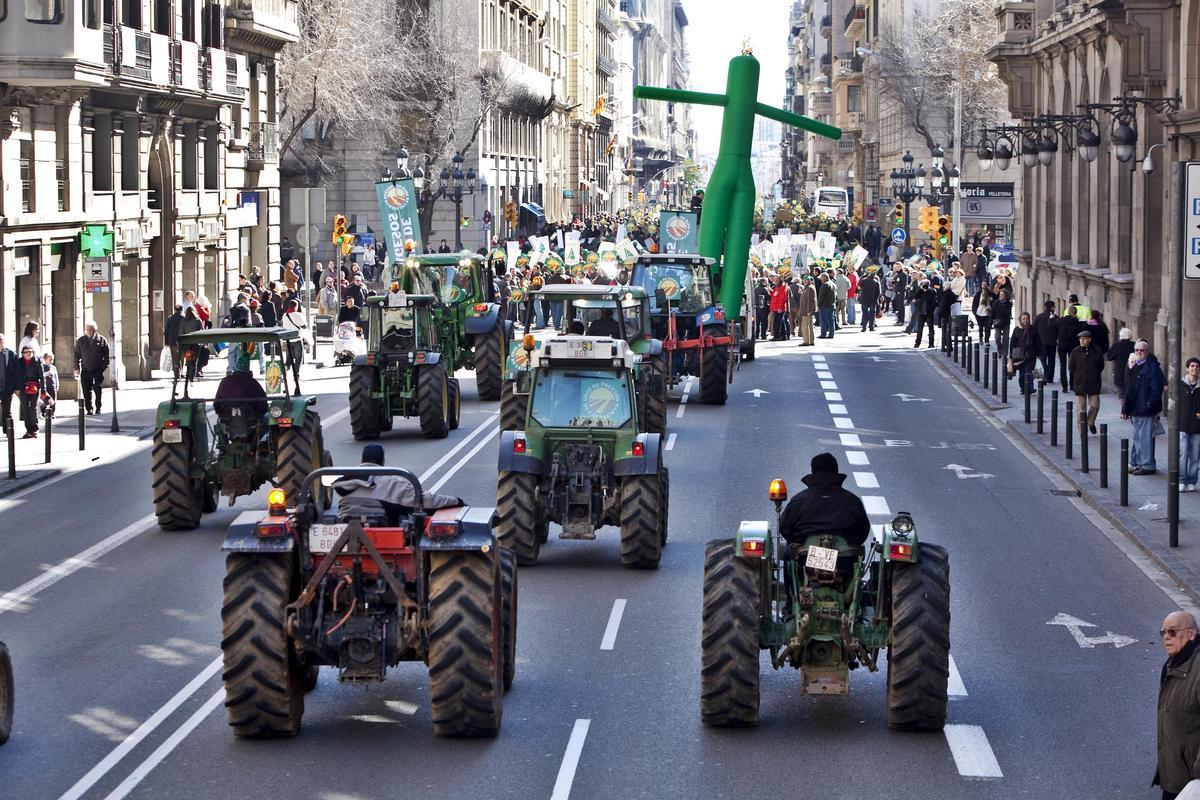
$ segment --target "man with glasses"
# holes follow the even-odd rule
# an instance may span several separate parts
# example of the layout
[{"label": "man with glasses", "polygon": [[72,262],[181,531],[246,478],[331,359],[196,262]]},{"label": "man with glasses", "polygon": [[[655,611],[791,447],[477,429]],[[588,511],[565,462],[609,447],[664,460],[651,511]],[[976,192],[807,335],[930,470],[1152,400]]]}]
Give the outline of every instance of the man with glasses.
[{"label": "man with glasses", "polygon": [[1162,787],[1164,800],[1174,800],[1189,782],[1200,777],[1200,666],[1197,662],[1197,621],[1189,612],[1177,611],[1166,617],[1159,632],[1167,658],[1160,674],[1160,686],[1157,708],[1157,768],[1152,784]]},{"label": "man with glasses", "polygon": [[1157,471],[1154,450],[1154,420],[1163,410],[1162,395],[1165,384],[1165,378],[1158,361],[1151,353],[1149,343],[1143,339],[1139,339],[1134,346],[1134,362],[1130,367],[1122,409],[1122,419],[1128,419],[1133,427],[1130,454],[1129,475],[1152,475]]}]

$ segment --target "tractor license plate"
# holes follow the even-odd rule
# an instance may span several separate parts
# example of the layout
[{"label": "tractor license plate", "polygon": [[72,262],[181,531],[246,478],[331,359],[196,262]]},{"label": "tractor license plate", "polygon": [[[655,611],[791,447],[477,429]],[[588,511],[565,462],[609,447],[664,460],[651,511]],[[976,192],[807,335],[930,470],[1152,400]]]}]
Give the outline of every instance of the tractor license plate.
[{"label": "tractor license plate", "polygon": [[836,549],[813,546],[809,548],[806,561],[806,568],[827,572],[832,572],[836,571],[838,551]]},{"label": "tractor license plate", "polygon": [[309,550],[313,553],[328,553],[345,530],[347,526],[344,522],[339,524],[311,524],[309,531]]},{"label": "tractor license plate", "polygon": [[181,428],[164,428],[162,431],[162,441],[165,443],[182,443],[183,440]]}]

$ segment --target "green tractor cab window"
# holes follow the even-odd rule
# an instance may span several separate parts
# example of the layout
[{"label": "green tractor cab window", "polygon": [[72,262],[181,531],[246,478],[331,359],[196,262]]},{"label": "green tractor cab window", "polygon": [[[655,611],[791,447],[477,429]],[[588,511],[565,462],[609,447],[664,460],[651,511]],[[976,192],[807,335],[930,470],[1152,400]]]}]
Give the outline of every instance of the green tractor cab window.
[{"label": "green tractor cab window", "polygon": [[534,387],[531,400],[533,419],[544,427],[601,428],[620,428],[628,423],[630,416],[629,390],[625,371],[613,370],[580,370],[576,371],[551,371],[539,375]]},{"label": "green tractor cab window", "polygon": [[668,304],[682,313],[699,313],[713,304],[708,268],[705,264],[669,263],[638,264],[633,279],[634,283],[644,288],[649,295],[652,313],[665,313],[668,309]]}]

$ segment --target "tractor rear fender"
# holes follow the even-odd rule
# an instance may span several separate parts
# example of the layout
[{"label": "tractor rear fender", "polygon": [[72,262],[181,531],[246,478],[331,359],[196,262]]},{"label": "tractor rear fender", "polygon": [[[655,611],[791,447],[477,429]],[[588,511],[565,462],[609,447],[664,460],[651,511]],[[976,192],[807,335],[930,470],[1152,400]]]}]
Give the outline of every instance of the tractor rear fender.
[{"label": "tractor rear fender", "polygon": [[[472,551],[487,552],[497,545],[490,525],[495,509],[491,507],[476,507],[464,506],[439,509],[432,514],[429,524],[419,540],[419,548],[428,551]],[[439,535],[430,535],[430,531],[454,531],[458,532]]]},{"label": "tractor rear fender", "polygon": [[[416,366],[425,366],[434,365],[440,363],[442,359],[442,353],[434,351],[428,351],[424,353],[424,358],[420,361],[416,363]],[[453,374],[453,365],[450,365],[451,367],[450,373]]]},{"label": "tractor rear fender", "polygon": [[167,418],[178,422],[178,427],[190,429],[205,426],[206,421],[205,404],[201,402],[189,400],[177,400],[172,408],[172,401],[163,401],[158,405],[156,417],[156,429],[162,429]]},{"label": "tractor rear fender", "polygon": [[354,357],[352,364],[354,366],[375,366],[370,360],[370,354],[364,353]]},{"label": "tractor rear fender", "polygon": [[617,476],[624,476],[658,474],[660,462],[660,446],[661,438],[659,433],[639,433],[631,443],[642,443],[642,455],[632,455],[632,448],[620,457],[614,459],[613,474]]},{"label": "tractor rear fender", "polygon": [[498,468],[502,472],[515,472],[542,475],[544,471],[544,466],[542,460],[526,452],[516,452],[522,448],[516,445],[517,440],[525,441],[525,431],[502,431],[501,433]]},{"label": "tractor rear fender", "polygon": [[287,402],[290,407],[292,423],[292,427],[303,427],[307,417],[306,412],[307,408],[316,404],[316,397],[301,397],[290,397]]},{"label": "tractor rear fender", "polygon": [[294,536],[289,532],[281,535],[259,536],[259,526],[277,526],[285,524],[288,518],[284,515],[264,516],[262,511],[248,510],[240,513],[229,526],[221,549],[226,552],[259,553],[287,553],[292,551],[295,545]]},{"label": "tractor rear fender", "polygon": [[499,306],[494,303],[486,303],[487,309],[481,312],[469,311],[466,317],[464,329],[466,334],[474,336],[489,334],[497,327],[499,314]]},{"label": "tractor rear fender", "polygon": [[770,552],[771,539],[769,522],[764,521],[741,521],[735,539],[735,555],[751,558],[761,558],[774,554]]}]

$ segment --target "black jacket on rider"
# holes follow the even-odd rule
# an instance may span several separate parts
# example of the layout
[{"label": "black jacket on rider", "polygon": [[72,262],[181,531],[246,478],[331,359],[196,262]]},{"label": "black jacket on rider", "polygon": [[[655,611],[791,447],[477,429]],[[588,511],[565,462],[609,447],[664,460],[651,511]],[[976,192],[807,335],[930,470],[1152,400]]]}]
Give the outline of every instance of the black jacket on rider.
[{"label": "black jacket on rider", "polygon": [[861,499],[856,495],[842,487],[847,475],[835,472],[816,472],[803,477],[803,483],[808,487],[789,501],[781,517],[780,532],[784,539],[790,543],[803,543],[809,536],[828,533],[842,537],[851,546],[862,546],[870,536],[870,522]]}]

